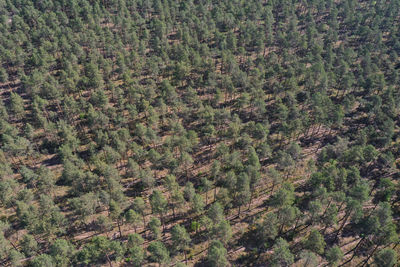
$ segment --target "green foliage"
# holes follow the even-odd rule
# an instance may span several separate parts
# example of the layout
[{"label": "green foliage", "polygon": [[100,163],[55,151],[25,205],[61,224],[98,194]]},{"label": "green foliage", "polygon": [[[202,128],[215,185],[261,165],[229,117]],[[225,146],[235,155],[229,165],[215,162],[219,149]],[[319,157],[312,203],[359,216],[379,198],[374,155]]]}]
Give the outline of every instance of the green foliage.
[{"label": "green foliage", "polygon": [[318,230],[314,229],[312,230],[311,230],[310,234],[305,242],[305,247],[310,250],[318,254],[323,254],[326,244],[326,243],[322,235]]},{"label": "green foliage", "polygon": [[142,266],[142,264],[145,259],[145,252],[142,247],[138,245],[133,245],[135,246],[129,247],[127,252],[129,257],[129,263],[136,267]]},{"label": "green foliage", "polygon": [[198,214],[199,214],[203,211],[205,204],[201,195],[197,194],[194,194],[194,195],[191,202],[192,209],[193,213]]},{"label": "green foliage", "polygon": [[177,250],[188,250],[190,245],[191,239],[189,235],[184,227],[179,225],[175,225],[172,229],[171,232],[171,236],[173,247]]},{"label": "green foliage", "polygon": [[76,251],[75,247],[68,241],[64,239],[58,239],[53,242],[53,243],[50,248],[49,254],[53,257],[53,259],[56,264],[56,266],[70,266],[74,257],[74,255]]},{"label": "green foliage", "polygon": [[397,262],[397,254],[393,249],[387,248],[379,251],[378,251],[374,257],[374,264],[375,262],[376,266],[381,267],[385,266],[388,267],[395,266]]},{"label": "green foliage", "polygon": [[280,238],[279,237],[273,247],[273,253],[271,259],[271,265],[274,266],[290,266],[294,261],[294,257],[289,248],[289,244],[284,239]]},{"label": "green foliage", "polygon": [[148,250],[150,254],[149,259],[154,262],[156,262],[160,264],[164,264],[169,262],[170,258],[169,253],[165,246],[162,242],[158,241],[154,241],[150,243],[147,249]]},{"label": "green foliage", "polygon": [[136,233],[136,229],[139,224],[141,221],[141,217],[138,213],[131,209],[125,214],[125,220],[134,227]]},{"label": "green foliage", "polygon": [[267,242],[270,239],[275,239],[278,234],[278,219],[276,214],[274,213],[268,213],[264,218],[262,222],[258,226],[258,232],[257,230],[258,235],[263,242]]},{"label": "green foliage", "polygon": [[9,77],[7,72],[4,68],[0,68],[0,82],[3,83],[7,82],[8,78]]},{"label": "green foliage", "polygon": [[333,266],[337,266],[342,259],[344,255],[342,251],[339,247],[335,245],[335,246],[332,247],[326,250],[326,259],[328,260],[329,264]]},{"label": "green foliage", "polygon": [[207,256],[208,263],[212,266],[219,267],[223,267],[228,266],[229,262],[227,259],[227,251],[223,245],[219,240],[214,240],[210,245]]},{"label": "green foliage", "polygon": [[38,250],[39,249],[38,244],[34,237],[32,235],[26,234],[22,239],[20,244],[22,252],[28,257],[35,255]]},{"label": "green foliage", "polygon": [[195,194],[195,190],[193,184],[194,183],[189,182],[187,183],[186,184],[184,190],[184,196],[186,200],[186,201],[190,201],[190,203],[193,199],[196,193]]},{"label": "green foliage", "polygon": [[136,233],[134,234],[129,234],[128,237],[127,246],[128,248],[136,246],[139,246],[143,244],[144,242],[144,240],[141,235],[140,235]]},{"label": "green foliage", "polygon": [[14,249],[9,252],[9,256],[11,264],[12,267],[18,267],[23,266],[23,261],[25,257],[24,254]]},{"label": "green foliage", "polygon": [[211,230],[212,234],[212,236],[216,239],[220,240],[221,242],[225,244],[231,239],[232,235],[232,230],[229,221],[225,220],[222,220],[222,221],[214,225]]},{"label": "green foliage", "polygon": [[124,252],[123,248],[119,242],[115,241],[111,241],[103,236],[97,236],[92,238],[88,244],[78,253],[78,261],[79,261],[85,264],[94,264],[108,260],[112,257],[118,258],[122,256]]},{"label": "green foliage", "polygon": [[22,97],[16,93],[12,92],[10,98],[10,109],[12,113],[16,118],[21,119],[23,116],[25,111],[24,107],[24,103]]},{"label": "green foliage", "polygon": [[301,259],[303,267],[304,266],[310,266],[314,267],[318,266],[319,262],[317,255],[312,252],[308,251],[302,251],[300,254]]},{"label": "green foliage", "polygon": [[160,215],[164,214],[167,210],[167,201],[161,192],[157,190],[155,190],[150,197],[150,202],[153,213],[160,214]]},{"label": "green foliage", "polygon": [[44,267],[42,266],[51,267],[55,267],[57,266],[53,259],[50,255],[46,254],[41,254],[30,261],[29,266],[34,267]]},{"label": "green foliage", "polygon": [[78,198],[75,198],[71,200],[71,205],[75,211],[76,214],[80,217],[82,221],[86,221],[87,217],[95,213],[96,209],[98,205],[98,199],[96,195],[94,193],[90,192]]},{"label": "green foliage", "polygon": [[0,255],[2,258],[6,258],[7,255],[10,248],[10,246],[9,242],[5,237],[2,231],[0,233]]},{"label": "green foliage", "polygon": [[159,219],[155,217],[152,217],[149,222],[148,224],[149,228],[153,235],[153,238],[156,239],[156,240],[161,238],[161,223]]},{"label": "green foliage", "polygon": [[[124,255],[127,265],[148,265],[146,248],[152,240],[150,261],[175,264],[181,261],[191,242],[186,230],[190,229],[197,247],[202,248],[213,239],[206,261],[211,266],[226,266],[228,251],[233,264],[291,266],[295,260],[289,248],[295,248],[297,265],[341,264],[344,253],[352,260],[357,257],[360,264],[395,265],[396,254],[388,249],[398,243],[396,220],[399,197],[398,176],[400,108],[399,67],[400,42],[398,13],[400,1],[228,1],[123,1],[25,1],[9,0],[0,2],[0,204],[1,225],[0,242],[1,264],[7,266],[31,265],[35,266],[116,265]],[[342,252],[334,244],[342,244],[344,239],[361,239],[357,249]],[[122,231],[129,233],[140,228],[144,236],[129,235],[125,254]],[[161,245],[161,225],[169,242]],[[78,241],[93,232],[99,235],[91,240]],[[188,254],[194,265],[199,264],[199,257]],[[325,250],[328,234],[334,245]],[[239,246],[256,249],[252,252],[239,250]]]},{"label": "green foliage", "polygon": [[271,205],[275,207],[280,207],[293,204],[294,200],[294,189],[293,185],[289,184],[290,183],[285,183],[271,198]]}]

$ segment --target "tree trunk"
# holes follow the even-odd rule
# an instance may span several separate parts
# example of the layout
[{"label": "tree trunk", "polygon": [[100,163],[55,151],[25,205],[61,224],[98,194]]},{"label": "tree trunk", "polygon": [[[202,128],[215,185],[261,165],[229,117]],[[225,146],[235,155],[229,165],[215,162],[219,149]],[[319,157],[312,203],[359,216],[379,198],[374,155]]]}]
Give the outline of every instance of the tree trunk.
[{"label": "tree trunk", "polygon": [[376,250],[379,246],[377,244],[371,253],[364,262],[361,266],[362,267],[363,267],[368,264],[369,259],[372,257]]},{"label": "tree trunk", "polygon": [[117,223],[120,236],[120,238],[122,238],[122,234],[120,221],[121,220],[117,219]]},{"label": "tree trunk", "polygon": [[352,257],[344,263],[341,265],[339,266],[346,266],[346,264],[352,261],[355,256],[355,253],[358,247],[365,238],[364,236],[351,251],[354,251]]},{"label": "tree trunk", "polygon": [[108,262],[110,267],[114,267],[112,265],[112,263],[108,254],[106,254],[106,256],[107,262]]},{"label": "tree trunk", "polygon": [[144,214],[142,215],[144,228],[146,228],[145,214],[144,216]]},{"label": "tree trunk", "polygon": [[185,249],[184,251],[185,261],[186,266],[188,262],[187,256],[187,253]]},{"label": "tree trunk", "polygon": [[281,224],[281,225],[278,232],[279,233],[278,236],[281,235],[282,232],[284,227],[284,224]]},{"label": "tree trunk", "polygon": [[250,210],[251,204],[253,197],[253,190],[251,190],[251,193],[249,202],[248,206],[248,210]]},{"label": "tree trunk", "polygon": [[163,232],[165,232],[165,225],[163,216],[160,214],[160,218],[163,228]]},{"label": "tree trunk", "polygon": [[327,210],[330,206],[332,202],[332,198],[328,203],[328,204],[323,213],[321,217],[322,219],[324,217],[327,211]]},{"label": "tree trunk", "polygon": [[338,230],[335,237],[335,241],[333,242],[336,242],[340,233],[344,227],[346,223],[348,218],[350,215],[350,213],[346,214],[343,220],[343,222],[341,226]]}]

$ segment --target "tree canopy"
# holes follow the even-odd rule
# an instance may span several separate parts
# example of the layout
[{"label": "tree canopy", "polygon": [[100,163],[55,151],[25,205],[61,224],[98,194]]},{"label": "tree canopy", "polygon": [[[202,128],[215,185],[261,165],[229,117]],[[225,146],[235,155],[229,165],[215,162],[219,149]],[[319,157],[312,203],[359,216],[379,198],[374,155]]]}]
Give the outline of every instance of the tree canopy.
[{"label": "tree canopy", "polygon": [[396,266],[399,253],[400,75],[400,0],[375,1],[359,0],[260,1],[218,0],[177,1],[169,0],[42,0],[0,0],[0,266],[143,266],[154,264],[169,266],[193,265],[222,266]]}]

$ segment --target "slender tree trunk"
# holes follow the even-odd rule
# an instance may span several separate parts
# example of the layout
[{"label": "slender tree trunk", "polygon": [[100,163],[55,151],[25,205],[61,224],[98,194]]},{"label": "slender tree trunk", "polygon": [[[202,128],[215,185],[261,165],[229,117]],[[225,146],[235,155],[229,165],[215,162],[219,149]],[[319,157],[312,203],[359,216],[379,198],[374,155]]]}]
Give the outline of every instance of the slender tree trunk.
[{"label": "slender tree trunk", "polygon": [[332,198],[328,203],[328,204],[323,213],[321,217],[322,219],[324,217],[326,213],[332,202]]},{"label": "slender tree trunk", "polygon": [[108,262],[110,267],[114,267],[112,265],[112,263],[108,254],[109,253],[106,253],[106,257],[107,261]]},{"label": "slender tree trunk", "polygon": [[361,266],[362,267],[363,267],[368,264],[369,259],[372,257],[376,250],[379,246],[380,245],[376,245],[371,253],[364,262]]},{"label": "slender tree trunk", "polygon": [[311,129],[311,126],[312,125],[308,126],[306,132],[304,133],[304,137],[308,137],[310,129]]},{"label": "slender tree trunk", "polygon": [[352,261],[355,256],[355,253],[358,247],[365,238],[364,236],[351,251],[354,251],[352,257],[344,263],[341,265],[339,266],[346,266],[346,264]]},{"label": "slender tree trunk", "polygon": [[274,191],[274,189],[276,185],[276,183],[277,182],[273,181],[271,191],[271,195]]},{"label": "slender tree trunk", "polygon": [[346,92],[346,89],[344,89],[343,91],[342,89],[342,93],[340,97],[341,98],[343,98]]},{"label": "slender tree trunk", "polygon": [[328,224],[326,224],[322,232],[322,235],[325,235],[325,233],[328,228]]},{"label": "slender tree trunk", "polygon": [[[366,169],[366,173],[369,173],[371,166],[373,166],[374,162],[375,164],[375,159],[373,160],[367,165]],[[372,193],[372,190],[371,191]]]},{"label": "slender tree trunk", "polygon": [[343,201],[342,201],[338,208],[338,212],[339,214],[345,202]]},{"label": "slender tree trunk", "polygon": [[339,229],[338,230],[335,237],[335,241],[333,242],[336,242],[340,233],[344,227],[346,223],[348,218],[350,215],[350,213],[346,214],[343,220],[343,222]]},{"label": "slender tree trunk", "polygon": [[15,244],[9,240],[10,243],[15,250],[19,251]]},{"label": "slender tree trunk", "polygon": [[250,200],[248,206],[248,210],[250,210],[251,204],[253,197],[253,190],[251,190]]},{"label": "slender tree trunk", "polygon": [[280,149],[282,146],[283,139],[283,135],[281,132],[280,134],[279,147]]},{"label": "slender tree trunk", "polygon": [[339,92],[338,88],[335,96],[335,98],[338,98]]},{"label": "slender tree trunk", "polygon": [[188,262],[187,256],[187,253],[185,249],[184,251],[185,261],[186,266]]},{"label": "slender tree trunk", "polygon": [[163,232],[165,232],[165,225],[163,216],[160,214],[160,218],[163,228]]},{"label": "slender tree trunk", "polygon": [[319,132],[322,125],[321,123],[320,123],[315,134],[318,135]]},{"label": "slender tree trunk", "polygon": [[282,232],[284,227],[284,224],[281,224],[281,225],[278,232],[279,233],[278,236],[281,235]]},{"label": "slender tree trunk", "polygon": [[300,216],[298,216],[298,218],[296,220],[293,230],[295,231],[297,229],[299,220],[300,220]]},{"label": "slender tree trunk", "polygon": [[120,221],[121,220],[117,219],[117,223],[120,236],[120,238],[122,238],[122,234]]}]

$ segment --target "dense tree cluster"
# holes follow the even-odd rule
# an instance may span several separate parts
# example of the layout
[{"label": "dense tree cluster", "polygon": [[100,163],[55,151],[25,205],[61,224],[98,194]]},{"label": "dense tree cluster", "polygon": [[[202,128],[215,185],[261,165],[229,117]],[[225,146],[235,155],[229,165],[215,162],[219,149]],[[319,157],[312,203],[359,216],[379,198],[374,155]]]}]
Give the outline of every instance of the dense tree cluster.
[{"label": "dense tree cluster", "polygon": [[0,0],[0,266],[141,266],[157,262],[160,266],[190,266],[199,263],[209,266],[316,266],[321,265],[396,266],[398,257],[398,232],[400,192],[398,167],[400,134],[400,41],[399,0],[301,0],[218,0],[48,0],[38,1]]}]

